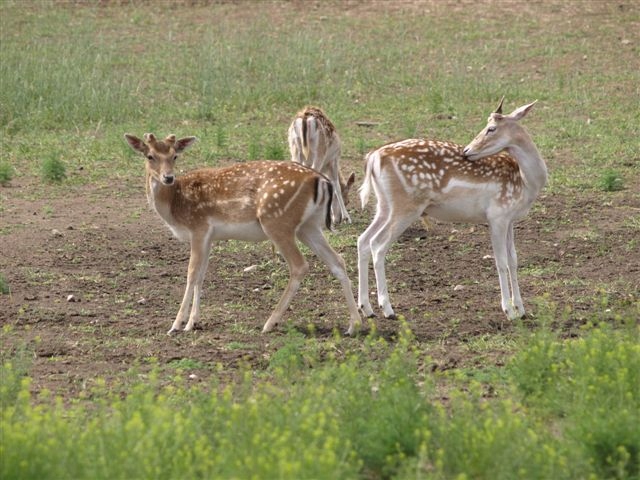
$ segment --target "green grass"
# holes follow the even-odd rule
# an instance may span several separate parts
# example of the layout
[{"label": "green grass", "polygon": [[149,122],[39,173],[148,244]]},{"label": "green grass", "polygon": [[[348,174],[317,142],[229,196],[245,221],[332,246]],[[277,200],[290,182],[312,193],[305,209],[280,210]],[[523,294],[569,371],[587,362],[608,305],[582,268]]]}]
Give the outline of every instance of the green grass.
[{"label": "green grass", "polygon": [[[107,171],[122,175],[142,172],[121,138],[124,131],[193,134],[202,140],[185,167],[227,159],[287,158],[286,129],[294,113],[305,103],[322,104],[341,131],[344,158],[358,159],[366,149],[394,138],[418,135],[446,138],[462,143],[471,139],[502,94],[507,96],[507,108],[538,98],[540,103],[527,123],[551,169],[550,189],[563,188],[552,172],[562,170],[573,186],[597,189],[604,171],[611,168],[624,177],[637,174],[637,151],[630,139],[639,138],[640,112],[627,106],[640,79],[637,69],[627,68],[637,56],[637,42],[620,44],[616,31],[631,32],[638,12],[620,13],[604,5],[598,29],[579,16],[573,28],[560,23],[552,16],[518,16],[487,5],[492,14],[479,18],[461,11],[420,15],[342,15],[330,8],[324,20],[278,4],[264,3],[235,18],[239,8],[232,5],[189,8],[149,16],[145,6],[105,7],[90,4],[76,8],[33,4],[25,10],[20,2],[2,1],[0,121],[3,147],[0,160],[14,166],[18,177],[33,175],[38,169],[38,161],[52,151],[64,151],[69,172],[83,165],[90,173],[77,181],[94,182]],[[356,126],[359,119],[378,123],[369,129]],[[478,36],[478,31],[491,31],[491,36]],[[200,22],[207,17],[224,20]]]}]

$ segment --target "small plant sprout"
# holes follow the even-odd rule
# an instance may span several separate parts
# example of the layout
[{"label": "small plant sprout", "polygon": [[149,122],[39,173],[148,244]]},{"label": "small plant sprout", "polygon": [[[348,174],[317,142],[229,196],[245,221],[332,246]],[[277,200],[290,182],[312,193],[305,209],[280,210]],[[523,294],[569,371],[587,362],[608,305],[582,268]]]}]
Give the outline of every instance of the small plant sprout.
[{"label": "small plant sprout", "polygon": [[618,171],[611,169],[607,169],[603,174],[600,181],[600,185],[602,190],[606,192],[610,192],[619,191],[624,188],[624,183],[622,177]]},{"label": "small plant sprout", "polygon": [[59,155],[52,153],[42,161],[41,170],[43,180],[50,182],[60,182],[66,178],[66,168]]},{"label": "small plant sprout", "polygon": [[10,289],[9,285],[3,273],[0,273],[0,294],[5,295],[5,294],[9,294],[11,290]]},{"label": "small plant sprout", "polygon": [[7,163],[3,162],[0,162],[0,185],[4,186],[8,184],[12,180],[14,172],[13,167]]}]

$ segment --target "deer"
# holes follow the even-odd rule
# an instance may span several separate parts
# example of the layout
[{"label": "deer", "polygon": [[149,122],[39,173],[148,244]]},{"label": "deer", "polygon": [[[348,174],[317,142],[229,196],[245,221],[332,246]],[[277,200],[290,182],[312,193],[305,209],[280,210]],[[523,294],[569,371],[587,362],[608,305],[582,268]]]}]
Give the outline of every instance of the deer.
[{"label": "deer", "polygon": [[200,299],[213,240],[236,240],[256,242],[270,240],[287,262],[289,273],[288,283],[275,308],[262,328],[263,334],[271,331],[281,320],[309,268],[308,263],[298,247],[296,239],[305,244],[319,257],[340,282],[350,316],[347,334],[352,336],[361,320],[343,258],[330,246],[323,233],[323,228],[329,228],[333,191],[331,182],[323,175],[307,167],[287,161],[262,161],[238,163],[223,167],[197,169],[180,176],[175,173],[176,158],[196,141],[196,136],[177,139],[173,133],[162,140],[147,132],[142,139],[126,133],[124,137],[132,149],[145,157],[146,182],[146,195],[150,205],[179,240],[191,242],[186,287],[179,310],[168,334],[179,331],[186,320],[184,331],[191,331],[200,317]]},{"label": "deer", "polygon": [[349,202],[348,194],[355,181],[355,173],[351,173],[345,181],[339,169],[339,161],[341,153],[341,141],[334,125],[320,108],[312,106],[307,106],[296,114],[288,130],[288,139],[292,161],[308,166],[325,175],[331,180],[334,190],[334,202],[332,208],[332,220],[335,225],[344,221],[351,224],[351,219],[346,207]]},{"label": "deer", "polygon": [[365,158],[365,177],[359,192],[363,210],[368,202],[371,190],[375,192],[377,203],[374,219],[358,239],[358,301],[361,311],[368,317],[375,316],[369,300],[368,281],[369,262],[372,257],[377,289],[378,304],[386,318],[396,318],[389,297],[385,271],[385,256],[390,247],[413,222],[422,216],[455,223],[488,224],[501,293],[501,306],[509,321],[524,317],[525,311],[517,277],[517,257],[514,239],[514,223],[526,216],[536,198],[547,181],[547,167],[529,134],[519,123],[531,110],[536,101],[518,108],[508,115],[502,113],[504,96],[495,111],[491,113],[483,130],[465,147],[451,142],[423,139],[408,139],[387,144],[367,154]]}]

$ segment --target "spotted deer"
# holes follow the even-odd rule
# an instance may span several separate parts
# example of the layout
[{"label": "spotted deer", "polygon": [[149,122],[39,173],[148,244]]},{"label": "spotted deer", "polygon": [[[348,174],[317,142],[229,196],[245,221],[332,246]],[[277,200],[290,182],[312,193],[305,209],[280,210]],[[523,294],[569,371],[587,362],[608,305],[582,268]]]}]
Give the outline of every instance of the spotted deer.
[{"label": "spotted deer", "polygon": [[200,317],[200,298],[212,244],[216,240],[271,241],[284,257],[288,265],[290,276],[287,286],[271,315],[264,325],[263,332],[269,332],[281,319],[310,267],[296,244],[296,238],[307,245],[329,268],[332,273],[340,282],[350,315],[350,321],[347,333],[352,334],[360,321],[360,317],[343,259],[333,250],[323,235],[323,227],[329,226],[332,191],[331,183],[322,175],[307,167],[290,162],[261,161],[235,164],[227,167],[199,169],[178,177],[173,171],[177,157],[197,140],[194,136],[177,139],[173,134],[160,141],[152,134],[145,134],[143,140],[125,133],[127,143],[146,158],[146,190],[149,203],[179,240],[190,241],[190,253],[186,289],[177,315],[168,333],[178,331],[189,316],[184,329],[189,332]]},{"label": "spotted deer", "polygon": [[341,142],[335,127],[322,110],[316,107],[308,106],[297,113],[288,130],[288,138],[292,161],[308,166],[328,177],[332,182],[334,189],[334,200],[332,208],[332,218],[334,225],[345,221],[350,223],[351,219],[346,208],[349,202],[348,193],[355,180],[355,174],[351,173],[345,181],[339,169],[339,162],[341,151]]},{"label": "spotted deer", "polygon": [[378,302],[386,318],[396,317],[390,302],[385,273],[385,256],[391,245],[411,223],[423,215],[447,222],[484,223],[489,225],[491,241],[500,284],[502,309],[510,320],[524,316],[525,312],[517,278],[517,258],[514,240],[514,223],[525,216],[547,180],[547,168],[531,138],[519,122],[532,108],[535,102],[518,108],[508,115],[501,114],[504,97],[495,111],[490,114],[487,125],[466,148],[451,142],[417,139],[409,139],[385,145],[367,154],[365,179],[360,191],[362,207],[366,205],[372,188],[377,198],[377,207],[374,219],[358,240],[358,258],[359,280],[358,302],[365,316],[373,316],[368,289],[368,264],[372,256],[377,286]]}]

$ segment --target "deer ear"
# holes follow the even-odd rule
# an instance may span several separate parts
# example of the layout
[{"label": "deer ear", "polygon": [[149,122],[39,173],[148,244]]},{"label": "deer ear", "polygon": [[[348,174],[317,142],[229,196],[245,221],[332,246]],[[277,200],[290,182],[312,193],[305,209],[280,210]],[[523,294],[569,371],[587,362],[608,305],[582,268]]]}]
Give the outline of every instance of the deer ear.
[{"label": "deer ear", "polygon": [[535,101],[529,104],[520,107],[513,111],[509,116],[510,117],[516,120],[520,120],[521,119],[528,114],[528,113],[532,108],[537,101],[536,99]]},{"label": "deer ear", "polygon": [[180,139],[176,141],[175,145],[175,149],[176,153],[181,153],[192,145],[197,141],[197,137],[192,136],[194,137],[185,137]]},{"label": "deer ear", "polygon": [[346,183],[346,184],[349,189],[355,182],[355,174],[353,171],[349,176]]},{"label": "deer ear", "polygon": [[148,151],[148,146],[144,142],[144,141],[135,136],[128,134],[124,134],[125,138],[128,143],[132,149],[146,155]]}]

